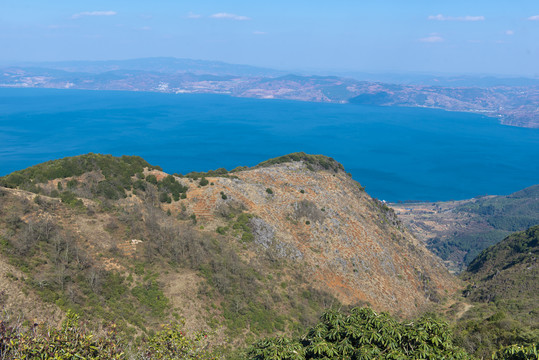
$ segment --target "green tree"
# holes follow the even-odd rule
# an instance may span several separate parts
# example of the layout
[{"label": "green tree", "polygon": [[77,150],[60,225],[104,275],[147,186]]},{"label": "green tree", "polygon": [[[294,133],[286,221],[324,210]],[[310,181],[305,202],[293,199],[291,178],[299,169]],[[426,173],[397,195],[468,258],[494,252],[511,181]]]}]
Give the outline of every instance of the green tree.
[{"label": "green tree", "polygon": [[0,321],[0,358],[7,359],[44,360],[42,359],[61,360],[81,359],[102,360],[126,360],[127,358],[123,350],[123,346],[117,338],[114,326],[110,329],[105,337],[96,337],[79,325],[79,316],[69,311],[60,329],[40,328],[24,332],[19,332],[12,328],[7,327]]},{"label": "green tree", "polygon": [[249,358],[258,360],[281,359],[358,359],[469,359],[473,358],[462,349],[453,344],[451,333],[447,324],[440,320],[429,317],[424,317],[409,323],[400,323],[386,313],[378,313],[368,308],[354,308],[348,315],[334,310],[326,311],[322,316],[319,323],[310,329],[299,339],[278,338],[262,340],[253,345],[248,351]]},{"label": "green tree", "polygon": [[216,359],[206,348],[206,343],[207,335],[202,332],[195,334],[194,338],[189,338],[182,330],[182,324],[177,324],[173,325],[167,325],[148,340],[147,344],[143,347],[139,353],[138,359],[141,360],[202,360],[211,360]]},{"label": "green tree", "polygon": [[517,345],[513,345],[502,348],[493,354],[492,359],[495,360],[535,360],[539,359],[539,353],[538,348],[536,343],[532,345],[525,346]]}]

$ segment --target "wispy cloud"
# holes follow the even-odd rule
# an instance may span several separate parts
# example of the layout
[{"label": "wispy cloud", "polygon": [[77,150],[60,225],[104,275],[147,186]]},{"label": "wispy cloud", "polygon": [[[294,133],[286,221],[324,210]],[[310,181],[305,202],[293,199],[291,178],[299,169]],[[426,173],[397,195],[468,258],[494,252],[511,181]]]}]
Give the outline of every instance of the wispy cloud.
[{"label": "wispy cloud", "polygon": [[71,18],[74,19],[78,19],[82,17],[89,16],[112,16],[117,15],[117,12],[113,11],[89,11],[87,12],[82,12],[74,14],[73,14]]},{"label": "wispy cloud", "polygon": [[529,20],[534,21],[539,21],[539,15],[533,15],[535,16],[531,16],[527,19]]},{"label": "wispy cloud", "polygon": [[189,12],[187,16],[187,18],[194,19],[198,19],[202,17],[200,14],[196,14],[192,12]]},{"label": "wispy cloud", "polygon": [[507,30],[506,29],[505,34],[510,36],[515,34],[516,33],[512,30]]},{"label": "wispy cloud", "polygon": [[151,27],[149,26],[142,26],[144,27],[140,27],[139,30],[147,31],[151,30]]},{"label": "wispy cloud", "polygon": [[439,15],[430,15],[427,20],[446,21],[484,21],[486,17],[482,16],[460,16],[456,17],[450,16],[445,16],[441,14],[437,14]]},{"label": "wispy cloud", "polygon": [[436,43],[443,42],[444,40],[439,34],[433,33],[427,37],[419,39],[420,42],[431,43]]},{"label": "wispy cloud", "polygon": [[244,16],[228,13],[217,13],[210,16],[211,18],[220,19],[227,19],[241,21],[250,20],[250,18],[246,16]]}]

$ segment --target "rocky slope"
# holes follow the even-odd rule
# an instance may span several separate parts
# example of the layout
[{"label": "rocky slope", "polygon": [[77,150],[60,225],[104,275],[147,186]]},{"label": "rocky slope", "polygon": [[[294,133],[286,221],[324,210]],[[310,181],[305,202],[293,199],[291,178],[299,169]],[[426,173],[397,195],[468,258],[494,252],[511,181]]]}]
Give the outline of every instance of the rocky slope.
[{"label": "rocky slope", "polygon": [[[13,311],[37,302],[64,310],[71,308],[98,319],[122,322],[129,333],[135,334],[174,318],[183,317],[192,328],[208,328],[229,336],[242,337],[278,331],[291,332],[312,321],[323,307],[368,303],[374,308],[405,316],[412,316],[455,292],[460,284],[432,254],[401,225],[391,209],[368,195],[333,159],[299,153],[271,160],[253,168],[173,177],[135,157],[116,158],[92,154],[45,163],[1,178],[0,215],[1,263],[14,269],[3,273],[0,280],[7,299],[19,299],[16,303],[3,301]],[[50,318],[49,311],[43,311],[40,318]],[[28,296],[20,300],[21,290]]]},{"label": "rocky slope", "polygon": [[[399,225],[391,211],[365,193],[360,186],[343,171],[310,171],[304,162],[291,162],[234,173],[239,179],[207,178],[215,185],[189,190],[193,200],[188,207],[211,228],[218,226],[215,216],[221,206],[236,200],[249,213],[255,216],[251,221],[255,243],[259,245],[259,250],[275,252],[277,256],[282,256],[303,264],[311,275],[313,283],[321,288],[328,289],[347,305],[362,301],[368,302],[381,309],[399,311],[409,315],[430,300],[439,299],[444,293],[444,289],[451,291],[455,285],[443,266],[416,240]],[[221,192],[227,195],[227,200],[221,200]]]}]

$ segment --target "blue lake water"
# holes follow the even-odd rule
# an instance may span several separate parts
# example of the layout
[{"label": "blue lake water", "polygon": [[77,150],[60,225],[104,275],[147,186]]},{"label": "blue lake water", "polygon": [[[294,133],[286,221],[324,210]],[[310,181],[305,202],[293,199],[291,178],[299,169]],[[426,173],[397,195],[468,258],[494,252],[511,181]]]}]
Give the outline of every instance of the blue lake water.
[{"label": "blue lake water", "polygon": [[204,171],[221,167],[229,169],[242,165],[251,166],[270,158],[297,151],[330,156],[341,162],[372,196],[390,201],[405,200],[438,200],[461,199],[487,194],[508,194],[539,182],[539,130],[502,126],[494,119],[478,115],[417,108],[377,107],[270,100],[244,99],[218,95],[180,95],[155,93],[34,89],[0,89],[0,176],[48,160],[91,152],[118,155],[137,155],[173,174],[193,171]]}]

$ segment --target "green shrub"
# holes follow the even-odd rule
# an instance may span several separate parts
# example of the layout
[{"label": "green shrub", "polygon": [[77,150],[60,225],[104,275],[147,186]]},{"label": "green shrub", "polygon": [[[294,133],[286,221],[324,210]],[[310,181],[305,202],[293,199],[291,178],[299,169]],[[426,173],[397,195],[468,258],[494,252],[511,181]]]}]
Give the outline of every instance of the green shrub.
[{"label": "green shrub", "polygon": [[161,360],[210,360],[217,359],[207,349],[207,335],[202,332],[195,334],[194,338],[188,338],[184,333],[179,323],[174,325],[165,325],[162,330],[151,336],[146,345],[141,350],[138,358],[142,360],[144,359]]},{"label": "green shrub", "polygon": [[53,359],[67,359],[118,360],[127,360],[122,343],[118,340],[114,327],[108,330],[106,336],[100,337],[95,336],[79,325],[79,316],[69,311],[60,329],[55,329],[39,327],[23,332],[0,323],[0,356],[4,359],[21,359],[30,360]]},{"label": "green shrub", "polygon": [[306,164],[308,169],[312,171],[316,168],[327,170],[331,170],[335,172],[341,171],[345,170],[343,166],[332,158],[321,155],[313,155],[307,154],[303,152],[296,152],[298,153],[293,153],[279,157],[267,160],[255,166],[255,168],[265,167],[277,164],[302,161]]},{"label": "green shrub", "polygon": [[124,187],[130,186],[132,176],[141,172],[146,167],[150,169],[162,169],[151,165],[141,158],[136,156],[128,156],[114,157],[110,155],[105,155],[89,153],[89,154],[49,161],[21,170],[0,178],[0,184],[9,187],[22,187],[24,188],[36,183],[43,183],[49,180],[59,179],[82,175],[82,174],[93,171],[101,171],[106,180],[119,184]]},{"label": "green shrub", "polygon": [[146,181],[152,184],[157,185],[158,182],[156,176],[152,174],[150,174],[146,176]]},{"label": "green shrub", "polygon": [[200,187],[201,186],[205,186],[209,184],[209,181],[204,177],[202,177],[199,182]]},{"label": "green shrub", "polygon": [[536,344],[527,346],[515,345],[504,347],[494,353],[492,357],[493,360],[535,360],[539,359],[539,350]]},{"label": "green shrub", "polygon": [[222,235],[225,235],[228,229],[228,227],[217,227],[216,232]]},{"label": "green shrub", "polygon": [[169,308],[169,301],[160,288],[158,283],[154,280],[153,280],[144,285],[139,285],[133,288],[131,292],[137,298],[139,302],[151,309],[152,315],[160,318],[165,315],[165,310]]},{"label": "green shrub", "polygon": [[72,207],[84,207],[82,200],[78,199],[75,194],[69,191],[65,191],[60,194],[61,201],[66,204]]},{"label": "green shrub", "polygon": [[72,179],[67,182],[67,187],[70,188],[74,188],[78,186],[78,181],[76,179]]},{"label": "green shrub", "polygon": [[319,323],[312,327],[299,339],[291,339],[280,337],[262,340],[256,343],[249,349],[248,354],[249,359],[261,360],[270,359],[292,359],[296,360],[311,359],[458,359],[473,359],[468,354],[453,344],[452,337],[447,324],[439,320],[426,317],[410,322],[400,323],[386,313],[379,314],[368,308],[354,308],[348,315],[335,310],[326,311],[321,317]]},{"label": "green shrub", "polygon": [[132,348],[130,356],[127,355],[127,351],[130,347],[117,336],[116,328],[114,324],[104,329],[106,333],[100,336],[95,335],[79,324],[79,316],[68,310],[65,320],[59,329],[42,326],[34,326],[31,330],[23,331],[19,328],[11,327],[0,321],[0,359],[9,359],[40,360],[48,359],[53,360],[77,360],[81,359],[94,360],[125,360],[129,359],[146,360],[213,360],[218,358],[214,357],[208,348],[207,334],[203,332],[196,333],[193,337],[188,337],[182,330],[183,324],[164,325],[162,329],[147,339],[137,348]]},{"label": "green shrub", "polygon": [[171,203],[171,199],[172,200],[168,194],[163,192],[162,191],[159,195],[159,201],[163,203],[166,202]]}]

